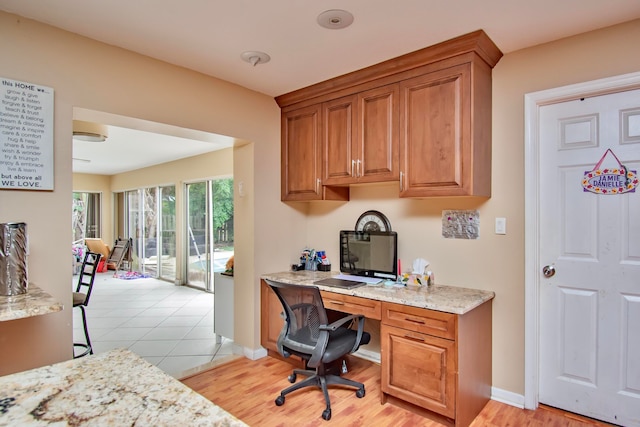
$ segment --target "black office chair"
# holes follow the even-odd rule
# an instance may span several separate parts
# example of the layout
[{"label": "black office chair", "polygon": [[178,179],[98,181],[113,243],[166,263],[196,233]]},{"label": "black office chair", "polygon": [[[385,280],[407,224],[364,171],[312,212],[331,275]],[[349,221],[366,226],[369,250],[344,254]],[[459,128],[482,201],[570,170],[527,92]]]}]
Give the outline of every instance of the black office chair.
[{"label": "black office chair", "polygon": [[[296,355],[304,359],[307,367],[316,370],[305,370],[295,369],[288,379],[290,383],[295,383],[298,374],[309,376],[306,379],[283,390],[275,401],[277,406],[283,405],[287,394],[304,387],[315,386],[321,388],[326,402],[326,408],[322,414],[322,418],[328,421],[331,417],[331,409],[327,386],[334,384],[356,387],[356,396],[361,399],[365,394],[364,384],[329,373],[327,365],[357,350],[359,346],[369,343],[370,335],[363,331],[364,323],[364,315],[348,315],[330,324],[318,288],[314,286],[293,285],[267,280],[266,281],[281,301],[285,315],[285,323],[277,341],[278,350],[285,357]],[[350,324],[357,319],[357,330],[349,328]]]},{"label": "black office chair", "polygon": [[[82,315],[82,320],[85,338],[85,343],[73,343],[74,348],[74,358],[82,357],[93,353],[93,351],[88,330],[85,309],[88,305],[100,259],[102,254],[94,253],[87,251],[83,261],[76,290],[73,294],[73,307],[79,307]],[[75,350],[77,348],[84,349],[84,352],[76,355]],[[84,287],[87,291],[82,291]]]}]

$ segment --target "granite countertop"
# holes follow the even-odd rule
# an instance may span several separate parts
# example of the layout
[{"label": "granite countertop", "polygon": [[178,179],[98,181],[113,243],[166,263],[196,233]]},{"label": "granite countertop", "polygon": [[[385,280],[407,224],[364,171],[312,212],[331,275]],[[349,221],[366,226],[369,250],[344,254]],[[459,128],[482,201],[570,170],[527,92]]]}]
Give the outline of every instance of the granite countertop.
[{"label": "granite countertop", "polygon": [[61,311],[64,306],[47,293],[33,284],[29,283],[27,293],[13,296],[0,296],[0,321],[6,321],[41,315]]},{"label": "granite countertop", "polygon": [[119,349],[6,376],[0,378],[0,426],[149,426],[218,426],[233,427],[246,425],[205,398],[128,350]]},{"label": "granite countertop", "polygon": [[334,276],[340,273],[334,272],[304,271],[263,274],[262,279],[268,279],[285,283],[304,285],[313,285],[325,291],[411,306],[456,314],[464,314],[487,301],[495,298],[495,292],[489,291],[442,285],[422,286],[406,286],[398,287],[379,284],[373,286],[367,285],[351,289],[345,289],[314,284],[314,281]]}]

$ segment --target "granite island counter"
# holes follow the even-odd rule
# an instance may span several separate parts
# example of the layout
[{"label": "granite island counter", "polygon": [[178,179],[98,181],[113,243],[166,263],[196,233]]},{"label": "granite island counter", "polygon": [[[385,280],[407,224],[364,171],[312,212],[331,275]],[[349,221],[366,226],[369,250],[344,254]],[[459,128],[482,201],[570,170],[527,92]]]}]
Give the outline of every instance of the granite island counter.
[{"label": "granite island counter", "polygon": [[90,426],[220,426],[239,427],[245,424],[192,390],[128,350],[119,349],[112,351],[0,377],[0,426]]},{"label": "granite island counter", "polygon": [[495,297],[495,292],[452,286],[441,285],[423,286],[407,286],[397,287],[378,284],[374,286],[368,285],[350,289],[318,285],[314,281],[334,276],[338,274],[337,272],[303,271],[263,274],[261,278],[286,283],[301,285],[313,285],[324,291],[381,301],[390,302],[412,307],[423,308],[456,314],[464,314],[490,300]]}]

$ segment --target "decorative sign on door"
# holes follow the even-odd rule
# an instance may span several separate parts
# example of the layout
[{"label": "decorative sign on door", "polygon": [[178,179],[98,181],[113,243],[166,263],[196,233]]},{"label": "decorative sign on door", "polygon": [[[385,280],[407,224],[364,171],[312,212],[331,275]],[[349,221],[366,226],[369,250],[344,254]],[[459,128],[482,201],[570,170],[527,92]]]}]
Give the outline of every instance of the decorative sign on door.
[{"label": "decorative sign on door", "polygon": [[[593,170],[584,172],[584,176],[582,180],[583,191],[597,194],[612,195],[634,192],[639,183],[636,171],[630,170],[622,164],[618,158],[611,149],[607,149],[596,165]],[[614,157],[619,166],[615,167],[601,169],[602,163],[608,154]]]},{"label": "decorative sign on door", "polygon": [[0,189],[39,190],[54,190],[53,146],[53,102],[54,90],[47,87],[0,77]]}]

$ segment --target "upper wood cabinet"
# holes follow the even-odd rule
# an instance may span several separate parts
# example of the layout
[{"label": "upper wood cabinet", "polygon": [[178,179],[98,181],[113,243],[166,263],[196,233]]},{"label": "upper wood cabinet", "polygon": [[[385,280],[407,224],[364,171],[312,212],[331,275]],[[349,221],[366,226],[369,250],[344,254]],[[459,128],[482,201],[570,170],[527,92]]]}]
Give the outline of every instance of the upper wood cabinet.
[{"label": "upper wood cabinet", "polygon": [[485,64],[463,58],[465,62],[401,82],[401,140],[400,149],[401,167],[400,197],[451,196],[491,196],[491,69]]},{"label": "upper wood cabinet", "polygon": [[276,101],[282,110],[282,200],[348,200],[349,184],[389,181],[399,181],[401,197],[460,196],[491,197],[491,71],[503,54],[482,30],[469,34],[277,97]]},{"label": "upper wood cabinet", "polygon": [[281,200],[296,201],[331,199],[342,200],[348,200],[348,190],[342,189],[333,190],[322,185],[321,175],[322,170],[321,119],[321,109],[319,105],[314,105],[282,114],[282,129],[281,162],[282,166],[281,185]]},{"label": "upper wood cabinet", "polygon": [[354,183],[377,182],[398,180],[399,175],[398,162],[399,144],[399,85],[393,84],[323,103],[323,185],[346,185]]}]

